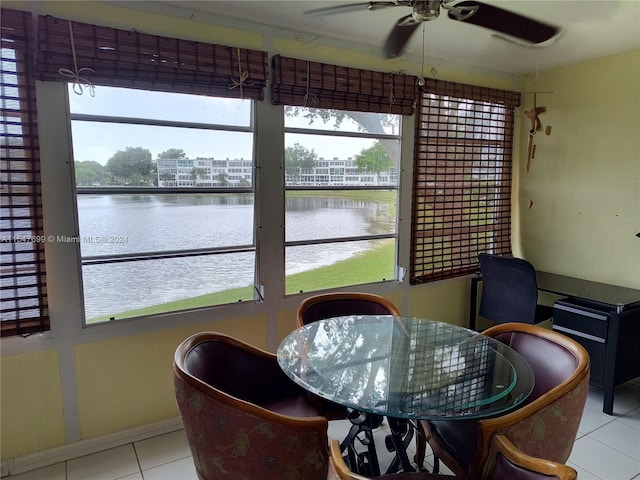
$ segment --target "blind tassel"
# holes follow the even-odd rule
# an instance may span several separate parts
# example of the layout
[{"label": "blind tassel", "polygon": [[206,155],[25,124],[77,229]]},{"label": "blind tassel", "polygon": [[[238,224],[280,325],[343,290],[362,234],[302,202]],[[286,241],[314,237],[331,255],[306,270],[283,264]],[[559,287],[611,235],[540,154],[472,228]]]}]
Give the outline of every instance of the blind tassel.
[{"label": "blind tassel", "polygon": [[229,89],[231,90],[235,88],[239,87],[240,91],[240,98],[243,99],[243,86],[253,86],[255,83],[247,83],[246,81],[249,77],[249,73],[247,70],[243,71],[242,69],[240,53],[240,49],[237,47],[238,72],[238,80],[231,78],[231,82],[229,85]]},{"label": "blind tassel", "polygon": [[74,71],[66,68],[59,68],[58,73],[63,76],[74,79],[73,84],[73,92],[81,96],[83,93],[83,86],[88,88],[91,96],[95,97],[95,86],[90,80],[80,75],[84,71],[96,74],[93,69],[86,67],[78,69],[74,35],[73,33],[72,22],[68,20],[71,47],[74,64]]},{"label": "blind tassel", "polygon": [[306,92],[304,96],[304,107],[307,107],[309,99],[311,99],[313,104],[318,104],[318,100],[317,96],[312,93],[311,94],[309,90],[310,86],[310,63],[311,62],[307,61],[307,65],[306,88]]},{"label": "blind tassel", "polygon": [[388,86],[390,87],[389,96],[389,114],[393,113],[392,112],[393,104],[395,103],[395,99],[393,91],[393,83],[392,83]]}]

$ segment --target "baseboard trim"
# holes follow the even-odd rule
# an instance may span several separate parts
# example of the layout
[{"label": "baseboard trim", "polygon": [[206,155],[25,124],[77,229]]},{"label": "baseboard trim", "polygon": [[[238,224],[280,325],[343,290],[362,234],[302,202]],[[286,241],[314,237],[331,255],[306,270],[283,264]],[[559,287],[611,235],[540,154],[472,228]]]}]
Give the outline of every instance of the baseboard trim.
[{"label": "baseboard trim", "polygon": [[182,429],[182,424],[180,416],[155,423],[134,428],[127,430],[68,444],[31,454],[2,461],[0,473],[3,477],[22,473],[105,450]]}]

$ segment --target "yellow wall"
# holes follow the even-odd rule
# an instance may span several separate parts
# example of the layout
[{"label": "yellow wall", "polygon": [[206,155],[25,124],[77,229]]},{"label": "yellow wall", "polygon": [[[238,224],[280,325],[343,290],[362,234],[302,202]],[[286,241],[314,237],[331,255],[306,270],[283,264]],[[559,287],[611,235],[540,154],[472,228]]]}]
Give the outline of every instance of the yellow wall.
[{"label": "yellow wall", "polygon": [[52,349],[3,357],[0,366],[0,389],[1,394],[0,403],[1,446],[3,459],[22,455],[62,445],[65,443],[59,364],[57,351]]},{"label": "yellow wall", "polygon": [[411,289],[409,309],[406,315],[417,317],[435,319],[457,325],[466,327],[468,324],[470,293],[470,279],[456,280],[424,285],[415,286]]},{"label": "yellow wall", "polygon": [[[553,92],[538,95],[537,103],[548,108],[540,117],[543,124],[552,126],[551,136],[539,133],[535,136],[536,154],[529,173],[525,172],[528,122],[521,123],[518,197],[520,241],[520,253],[542,270],[640,289],[640,239],[636,237],[640,229],[640,49],[631,52],[610,56],[587,62],[528,75],[523,81],[523,91]],[[534,96],[527,94],[522,97],[525,109],[531,109]],[[534,206],[528,208],[530,199]]]},{"label": "yellow wall", "polygon": [[178,416],[173,389],[172,365],[174,352],[181,341],[199,331],[213,330],[230,335],[266,350],[266,327],[264,318],[257,317],[236,319],[189,327],[128,336],[77,345],[75,350],[81,435],[84,439],[124,430]]}]

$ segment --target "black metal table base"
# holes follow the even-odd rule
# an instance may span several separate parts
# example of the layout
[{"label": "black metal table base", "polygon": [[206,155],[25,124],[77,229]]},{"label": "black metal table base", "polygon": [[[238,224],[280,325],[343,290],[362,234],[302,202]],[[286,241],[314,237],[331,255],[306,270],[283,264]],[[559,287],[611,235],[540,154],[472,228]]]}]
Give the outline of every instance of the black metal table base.
[{"label": "black metal table base", "polygon": [[[352,424],[348,434],[341,444],[341,450],[349,467],[352,471],[365,476],[373,477],[381,475],[379,462],[373,435],[373,430],[380,427],[384,418],[379,415],[356,411],[352,411],[349,419]],[[385,446],[389,452],[395,452],[394,457],[385,474],[401,472],[416,472],[408,457],[407,449],[414,436],[415,427],[409,420],[387,417],[391,433],[385,437]]]}]

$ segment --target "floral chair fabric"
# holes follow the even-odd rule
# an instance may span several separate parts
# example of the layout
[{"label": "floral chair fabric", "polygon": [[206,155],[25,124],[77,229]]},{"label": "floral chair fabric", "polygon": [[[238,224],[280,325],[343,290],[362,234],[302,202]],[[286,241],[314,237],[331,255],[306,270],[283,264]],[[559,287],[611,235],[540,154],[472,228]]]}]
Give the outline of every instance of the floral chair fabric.
[{"label": "floral chair fabric", "polygon": [[[176,399],[198,476],[202,480],[325,480],[330,477],[327,429],[328,421],[322,417],[294,417],[278,413],[232,396],[205,383],[181,370],[179,363],[179,347],[174,365],[174,382]],[[240,377],[239,382],[251,380]]]},{"label": "floral chair fabric", "polygon": [[[531,456],[545,459],[563,464],[568,460],[577,434],[589,387],[589,378],[587,374],[580,382],[576,388],[570,391],[553,403],[536,412],[525,420],[497,432],[507,437],[515,446],[519,450]],[[484,469],[488,469],[492,466],[487,462]]]}]

